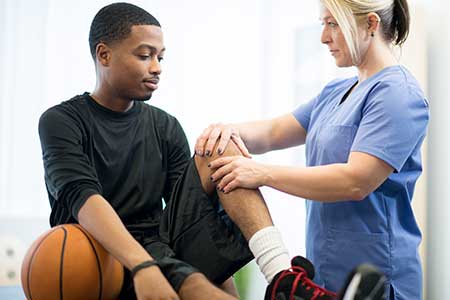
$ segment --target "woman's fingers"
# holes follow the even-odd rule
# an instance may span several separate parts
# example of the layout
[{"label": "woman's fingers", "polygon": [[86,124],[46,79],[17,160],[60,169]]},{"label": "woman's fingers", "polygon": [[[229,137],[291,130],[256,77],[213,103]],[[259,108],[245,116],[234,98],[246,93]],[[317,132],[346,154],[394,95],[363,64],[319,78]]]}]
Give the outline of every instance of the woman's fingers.
[{"label": "woman's fingers", "polygon": [[221,132],[219,143],[217,149],[218,154],[221,155],[222,155],[225,149],[229,142],[232,135],[232,129],[229,127],[224,127],[222,131]]},{"label": "woman's fingers", "polygon": [[229,163],[239,157],[237,156],[228,156],[224,157],[221,157],[216,159],[209,163],[208,167],[209,167],[212,169],[217,169]]},{"label": "woman's fingers", "polygon": [[240,137],[239,135],[235,134],[231,134],[231,138],[235,143],[238,147],[243,155],[244,156],[248,158],[251,158],[251,156],[248,150],[243,141]]},{"label": "woman's fingers", "polygon": [[228,157],[224,158],[220,158],[212,162],[210,165],[212,169],[216,169],[211,176],[211,180],[215,182],[216,182],[223,179],[223,177],[232,172],[235,167],[234,167],[232,163],[233,159],[231,157]]},{"label": "woman's fingers", "polygon": [[229,184],[233,182],[235,180],[236,176],[236,174],[232,171],[228,173],[222,178],[217,186],[218,189],[223,192],[226,193],[230,191],[229,186]]},{"label": "woman's fingers", "polygon": [[236,144],[243,155],[248,158],[252,158],[248,150],[236,129],[230,125],[226,125],[218,123],[209,125],[202,133],[199,137],[196,142],[195,149],[195,153],[200,156],[211,156],[217,143],[217,154],[222,155],[227,146],[231,140]]},{"label": "woman's fingers", "polygon": [[214,126],[211,131],[210,133],[204,149],[204,154],[207,156],[211,156],[215,145],[217,141],[221,134],[222,128],[217,126]]},{"label": "woman's fingers", "polygon": [[203,156],[205,151],[205,147],[213,127],[212,125],[211,125],[207,127],[197,139],[195,147],[195,151],[196,155]]}]

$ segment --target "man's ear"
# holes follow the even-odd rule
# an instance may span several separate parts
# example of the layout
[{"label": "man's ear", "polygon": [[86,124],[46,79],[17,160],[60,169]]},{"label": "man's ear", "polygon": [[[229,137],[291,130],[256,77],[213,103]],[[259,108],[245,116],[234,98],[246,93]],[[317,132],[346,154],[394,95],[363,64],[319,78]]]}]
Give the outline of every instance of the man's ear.
[{"label": "man's ear", "polygon": [[98,62],[99,63],[104,66],[109,66],[112,54],[111,48],[109,46],[102,42],[101,42],[97,44],[96,49],[96,58]]}]

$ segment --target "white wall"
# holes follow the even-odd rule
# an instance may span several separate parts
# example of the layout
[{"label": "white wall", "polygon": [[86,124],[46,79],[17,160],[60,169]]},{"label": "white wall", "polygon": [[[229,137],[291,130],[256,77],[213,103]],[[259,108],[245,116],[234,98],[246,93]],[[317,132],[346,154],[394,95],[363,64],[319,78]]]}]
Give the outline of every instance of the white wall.
[{"label": "white wall", "polygon": [[427,253],[428,277],[426,278],[427,284],[427,294],[426,299],[437,299],[448,298],[442,295],[450,295],[450,217],[450,178],[449,174],[450,166],[450,120],[449,116],[450,108],[450,87],[449,83],[450,57],[450,2],[443,0],[428,0],[427,7],[427,31],[428,37],[426,41],[428,45],[428,92],[430,100],[431,118],[429,132],[428,162],[429,166],[428,189],[428,224],[426,233],[428,238]]},{"label": "white wall", "polygon": [[[425,22],[426,16],[424,3],[421,2],[411,3],[410,9],[411,17],[411,22],[410,33],[406,42],[402,49],[398,54],[402,63],[413,73],[428,97],[428,83],[427,78],[428,72],[428,68],[426,59],[427,55],[427,45],[423,42],[426,38],[426,24]],[[417,182],[412,203],[415,215],[417,221],[423,237],[419,250],[422,261],[422,265],[424,273],[424,279],[427,275],[427,262],[426,258],[427,242],[427,205],[428,201],[427,192],[428,173],[427,154],[428,139],[425,138],[422,148],[423,171]],[[426,280],[423,281],[424,295],[426,292]]]}]

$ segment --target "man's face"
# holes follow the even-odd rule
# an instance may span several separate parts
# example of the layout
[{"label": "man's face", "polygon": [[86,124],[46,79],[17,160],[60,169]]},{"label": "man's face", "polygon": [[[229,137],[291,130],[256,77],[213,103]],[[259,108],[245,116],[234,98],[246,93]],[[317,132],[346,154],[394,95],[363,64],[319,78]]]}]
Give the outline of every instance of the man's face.
[{"label": "man's face", "polygon": [[124,99],[140,100],[144,101],[150,99],[154,91],[158,88],[159,76],[161,73],[161,67],[160,62],[163,58],[164,52],[163,34],[160,27],[151,25],[135,25],[127,39],[114,43],[111,47],[112,52],[110,62],[105,74],[106,84],[120,97]]}]

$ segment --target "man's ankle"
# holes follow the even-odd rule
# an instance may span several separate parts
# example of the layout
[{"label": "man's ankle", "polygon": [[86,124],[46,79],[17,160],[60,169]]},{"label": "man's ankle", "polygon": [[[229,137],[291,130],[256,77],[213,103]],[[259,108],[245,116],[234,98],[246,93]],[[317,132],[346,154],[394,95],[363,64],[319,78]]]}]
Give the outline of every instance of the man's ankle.
[{"label": "man's ankle", "polygon": [[249,247],[255,257],[256,262],[260,268],[261,272],[265,275],[267,281],[270,283],[274,276],[281,271],[290,267],[290,259],[288,251],[283,243],[281,235],[277,228],[270,226],[262,229],[255,233],[249,240]]}]

